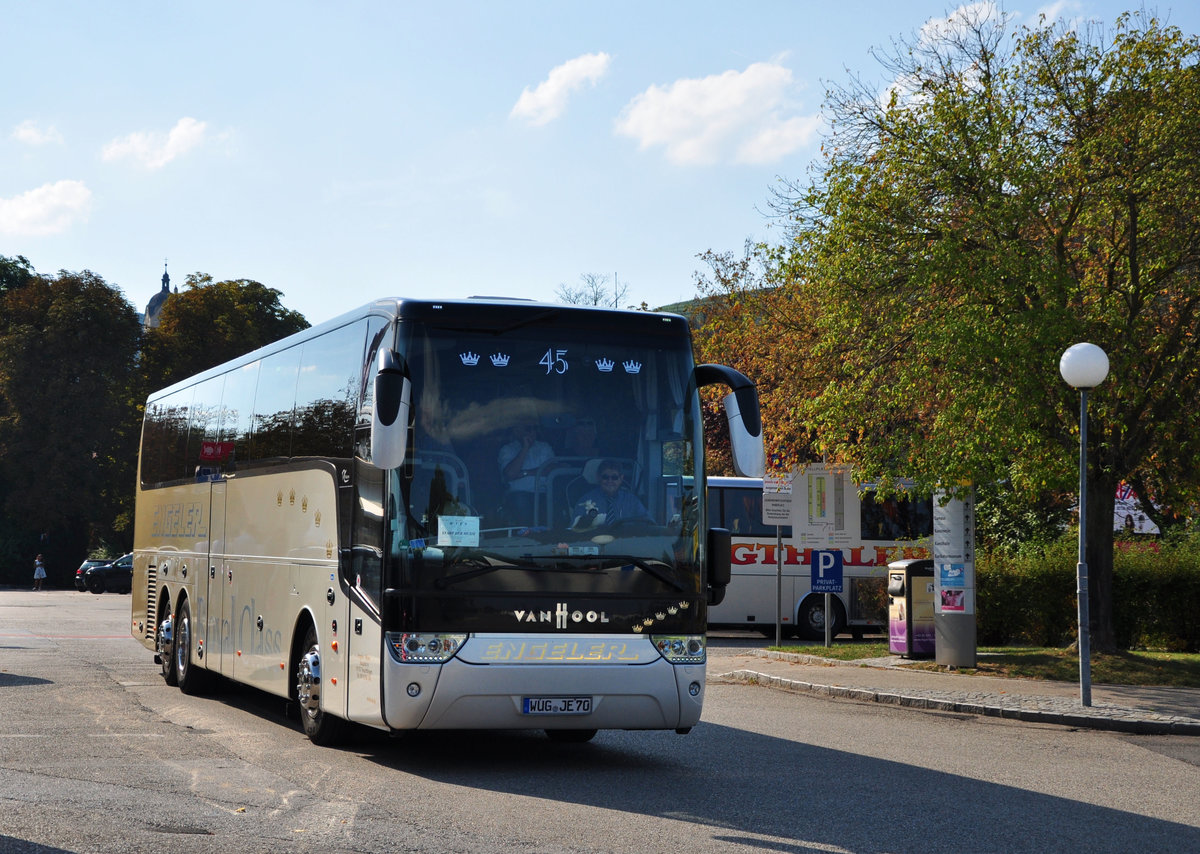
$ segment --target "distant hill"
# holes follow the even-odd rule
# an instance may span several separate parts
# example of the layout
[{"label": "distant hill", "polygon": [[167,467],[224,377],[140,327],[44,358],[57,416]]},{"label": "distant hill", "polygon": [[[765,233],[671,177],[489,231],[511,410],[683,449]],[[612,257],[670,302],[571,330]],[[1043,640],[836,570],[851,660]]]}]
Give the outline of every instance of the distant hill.
[{"label": "distant hill", "polygon": [[699,320],[706,299],[696,298],[694,299],[675,303],[659,307],[653,310],[658,312],[679,314],[687,318],[695,325]]}]

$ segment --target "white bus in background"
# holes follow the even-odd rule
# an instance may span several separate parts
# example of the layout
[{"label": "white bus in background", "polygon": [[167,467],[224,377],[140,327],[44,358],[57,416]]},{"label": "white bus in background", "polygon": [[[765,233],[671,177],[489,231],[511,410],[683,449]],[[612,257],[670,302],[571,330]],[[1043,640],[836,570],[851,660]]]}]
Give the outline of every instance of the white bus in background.
[{"label": "white bus in background", "polygon": [[[166,681],[191,694],[219,675],[292,701],[310,738],[320,744],[336,742],[348,720],[383,730],[536,728],[559,740],[584,741],[601,728],[688,730],[699,721],[705,689],[707,607],[728,583],[729,537],[707,528],[699,387],[721,383],[732,390],[725,401],[734,458],[746,473],[762,472],[762,438],[754,385],[723,365],[695,365],[688,323],[677,315],[571,307],[514,300],[386,299],[150,394],[145,410],[137,492],[131,632],[156,655]],[[501,471],[501,448],[531,430],[557,454],[518,476]],[[567,435],[580,420],[596,426],[606,445],[603,461],[560,452]],[[615,467],[645,515],[626,514],[596,495]],[[517,479],[535,491],[526,501],[513,496]],[[598,503],[609,511],[579,515],[574,508]]]},{"label": "white bus in background", "polygon": [[[847,630],[856,636],[887,627],[887,563],[901,558],[930,556],[933,515],[932,500],[888,499],[880,503],[870,488],[860,493],[847,471],[820,471],[821,481],[815,487],[804,474],[794,484],[793,525],[782,527],[782,634],[818,641],[825,637],[825,595],[811,592],[811,557],[813,549],[840,549],[843,561],[843,593],[832,595],[833,636]],[[752,628],[774,638],[779,598],[777,572],[777,529],[762,522],[763,481],[756,478],[710,477],[707,482],[709,526],[727,528],[731,534],[731,581],[721,602],[709,608],[709,628]],[[807,507],[810,500],[822,519],[815,520]]]}]

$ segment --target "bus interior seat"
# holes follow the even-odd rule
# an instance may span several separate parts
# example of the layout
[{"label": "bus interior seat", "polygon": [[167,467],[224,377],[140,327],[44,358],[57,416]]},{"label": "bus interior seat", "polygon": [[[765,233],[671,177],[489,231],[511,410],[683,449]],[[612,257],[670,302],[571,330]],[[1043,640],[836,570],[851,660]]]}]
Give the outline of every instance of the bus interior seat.
[{"label": "bus interior seat", "polygon": [[413,474],[409,494],[410,513],[414,518],[419,519],[437,509],[429,506],[435,495],[435,483],[440,476],[445,495],[463,505],[472,506],[471,488],[466,467],[462,460],[452,453],[422,451],[413,462]]}]

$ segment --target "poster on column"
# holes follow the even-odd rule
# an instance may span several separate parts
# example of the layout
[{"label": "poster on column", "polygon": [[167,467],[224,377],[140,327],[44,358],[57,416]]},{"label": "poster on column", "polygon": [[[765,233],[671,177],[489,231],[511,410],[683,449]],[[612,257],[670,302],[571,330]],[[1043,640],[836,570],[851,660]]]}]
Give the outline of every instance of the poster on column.
[{"label": "poster on column", "polygon": [[944,563],[937,566],[937,605],[940,613],[969,613],[967,608],[968,590],[966,583],[966,566],[962,563]]}]

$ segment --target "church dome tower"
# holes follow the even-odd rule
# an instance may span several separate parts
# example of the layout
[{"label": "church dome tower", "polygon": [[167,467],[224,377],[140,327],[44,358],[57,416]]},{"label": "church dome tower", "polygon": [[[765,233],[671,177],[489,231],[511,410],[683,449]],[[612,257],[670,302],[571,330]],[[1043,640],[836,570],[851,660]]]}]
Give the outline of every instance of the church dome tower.
[{"label": "church dome tower", "polygon": [[171,295],[169,275],[164,264],[161,290],[151,298],[146,308],[144,324],[146,328],[156,328],[159,324],[160,315],[163,307]]}]

